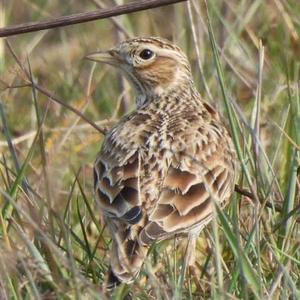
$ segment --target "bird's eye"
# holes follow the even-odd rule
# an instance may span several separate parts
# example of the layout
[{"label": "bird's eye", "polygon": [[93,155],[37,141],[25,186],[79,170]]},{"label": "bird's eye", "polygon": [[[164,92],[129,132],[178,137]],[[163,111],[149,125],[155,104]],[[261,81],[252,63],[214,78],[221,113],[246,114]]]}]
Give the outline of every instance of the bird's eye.
[{"label": "bird's eye", "polygon": [[143,60],[147,60],[153,57],[154,53],[152,50],[148,49],[145,49],[141,51],[139,55],[141,59],[142,58]]}]

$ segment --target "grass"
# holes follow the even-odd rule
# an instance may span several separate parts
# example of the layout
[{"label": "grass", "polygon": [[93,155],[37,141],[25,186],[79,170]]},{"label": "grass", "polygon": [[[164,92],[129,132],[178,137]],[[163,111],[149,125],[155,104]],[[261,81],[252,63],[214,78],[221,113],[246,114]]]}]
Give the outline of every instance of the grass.
[{"label": "grass", "polygon": [[[0,40],[0,154],[0,299],[123,299],[129,291],[133,299],[300,299],[299,203],[300,123],[299,73],[300,67],[300,7],[297,0],[283,1],[213,1],[208,1],[209,19],[204,1],[195,1],[106,20],[9,38],[10,49],[4,40]],[[201,94],[221,111],[232,133],[241,166],[238,184],[252,193],[253,200],[235,192],[229,205],[223,212],[217,208],[215,221],[205,229],[197,241],[196,270],[182,279],[182,267],[185,245],[176,239],[159,243],[153,246],[139,278],[130,286],[122,285],[109,296],[102,289],[109,262],[110,240],[98,212],[94,209],[92,167],[103,137],[96,127],[106,127],[134,107],[133,94],[127,82],[111,69],[82,60],[85,54],[100,48],[108,48],[125,36],[157,35],[176,41],[187,54],[192,64],[195,81]],[[28,21],[92,9],[103,4],[100,0],[85,2],[76,0],[68,2],[36,0],[17,1],[13,0],[0,5],[1,25]],[[115,1],[107,1],[106,5],[112,5]]]}]

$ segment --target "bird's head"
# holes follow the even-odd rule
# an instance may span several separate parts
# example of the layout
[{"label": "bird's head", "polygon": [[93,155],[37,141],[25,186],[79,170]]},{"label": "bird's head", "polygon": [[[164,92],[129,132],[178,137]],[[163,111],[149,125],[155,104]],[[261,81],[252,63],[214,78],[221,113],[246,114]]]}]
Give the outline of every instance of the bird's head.
[{"label": "bird's head", "polygon": [[192,81],[190,65],[185,55],[179,47],[164,39],[153,37],[137,38],[124,41],[112,49],[105,51],[98,51],[87,56],[87,58],[93,61],[106,63],[118,68],[123,71],[126,76],[133,85],[137,92],[137,98],[138,104],[142,104],[145,100],[181,87],[191,83]]}]

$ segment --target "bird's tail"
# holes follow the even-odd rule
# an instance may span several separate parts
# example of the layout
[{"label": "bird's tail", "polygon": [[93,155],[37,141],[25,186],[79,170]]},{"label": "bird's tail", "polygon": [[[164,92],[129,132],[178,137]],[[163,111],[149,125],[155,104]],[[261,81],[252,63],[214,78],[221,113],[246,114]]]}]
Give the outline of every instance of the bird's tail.
[{"label": "bird's tail", "polygon": [[148,251],[149,247],[140,245],[137,241],[135,241],[128,239],[130,240],[126,240],[121,244],[116,241],[113,241],[111,257],[111,266],[110,271],[107,278],[107,288],[110,289],[116,286],[121,283],[130,283],[136,278],[139,273],[144,261]]}]

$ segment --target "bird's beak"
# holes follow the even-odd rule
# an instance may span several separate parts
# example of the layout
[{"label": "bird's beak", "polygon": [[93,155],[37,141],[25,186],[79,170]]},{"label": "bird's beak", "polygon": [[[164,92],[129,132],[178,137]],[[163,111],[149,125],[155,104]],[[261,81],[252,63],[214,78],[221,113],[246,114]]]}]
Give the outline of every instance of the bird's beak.
[{"label": "bird's beak", "polygon": [[123,62],[121,58],[116,50],[109,50],[107,51],[98,51],[87,55],[85,58],[92,61],[106,63],[112,65],[118,65]]}]

